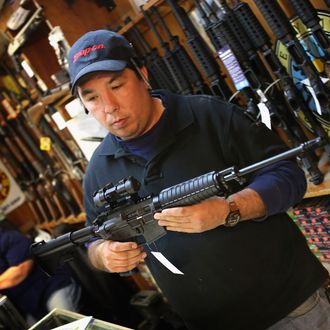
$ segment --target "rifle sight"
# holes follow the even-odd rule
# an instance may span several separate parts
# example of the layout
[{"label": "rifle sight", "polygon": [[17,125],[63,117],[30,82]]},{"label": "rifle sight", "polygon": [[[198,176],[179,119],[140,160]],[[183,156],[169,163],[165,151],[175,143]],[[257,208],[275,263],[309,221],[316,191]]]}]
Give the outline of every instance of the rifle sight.
[{"label": "rifle sight", "polygon": [[131,176],[120,180],[115,186],[111,183],[108,184],[94,193],[93,195],[93,199],[95,206],[100,207],[104,206],[112,208],[112,209],[120,205],[129,199],[135,196],[138,191],[140,187],[140,182],[136,179]]}]

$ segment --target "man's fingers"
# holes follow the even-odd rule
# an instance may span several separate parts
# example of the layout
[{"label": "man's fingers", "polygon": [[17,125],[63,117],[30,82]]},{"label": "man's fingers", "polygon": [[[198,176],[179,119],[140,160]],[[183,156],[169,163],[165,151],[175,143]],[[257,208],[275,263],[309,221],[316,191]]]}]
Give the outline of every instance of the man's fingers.
[{"label": "man's fingers", "polygon": [[197,231],[195,229],[191,228],[176,227],[174,226],[166,226],[166,230],[171,231],[181,232],[190,233],[196,233]]},{"label": "man's fingers", "polygon": [[187,207],[172,207],[174,208],[170,208],[162,210],[162,212],[158,212],[154,214],[155,219],[166,218],[176,218],[189,217],[188,211],[189,212]]},{"label": "man's fingers", "polygon": [[111,241],[110,243],[109,241],[109,246],[110,250],[115,251],[113,252],[127,251],[137,249],[139,248],[138,244],[134,242],[119,242]]},{"label": "man's fingers", "polygon": [[142,261],[147,256],[145,255],[147,254],[143,253],[141,254],[127,258],[113,258],[114,266],[131,266],[136,265]]}]

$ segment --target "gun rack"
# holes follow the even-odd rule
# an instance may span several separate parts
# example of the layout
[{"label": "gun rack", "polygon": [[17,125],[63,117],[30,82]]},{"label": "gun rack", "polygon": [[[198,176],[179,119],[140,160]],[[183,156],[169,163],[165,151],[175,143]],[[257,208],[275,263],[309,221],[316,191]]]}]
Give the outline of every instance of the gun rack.
[{"label": "gun rack", "polygon": [[[117,5],[112,11],[98,5],[96,1],[73,0],[69,2],[65,1],[30,0],[26,2],[30,10],[29,19],[17,30],[13,31],[7,28],[6,23],[12,14],[19,6],[20,1],[16,0],[12,4],[4,6],[0,14],[0,29],[8,38],[9,43],[8,52],[2,53],[0,69],[0,98],[1,106],[0,128],[5,134],[1,136],[0,157],[8,168],[10,173],[22,186],[26,202],[10,213],[9,217],[24,231],[35,225],[50,231],[59,223],[83,223],[85,219],[82,201],[81,177],[87,162],[78,143],[67,128],[59,129],[53,115],[59,115],[66,121],[72,119],[65,106],[74,100],[69,91],[69,86],[65,69],[58,59],[48,39],[49,33],[56,27],[61,27],[64,37],[63,43],[69,46],[83,33],[100,28],[107,28],[116,30],[130,38],[134,29],[138,29],[144,39],[162,56],[163,50],[141,11],[132,0],[115,1]],[[183,47],[192,58],[192,53],[187,45],[185,36],[166,0],[150,0],[141,7],[146,12],[155,7],[173,35],[177,36]],[[325,176],[324,182],[317,186],[309,183],[306,198],[330,194],[330,169],[326,156],[319,155],[320,161],[318,165]],[[219,59],[216,51],[207,37],[201,25],[195,21],[198,30],[218,65],[230,93],[236,92],[233,83],[229,77],[227,69]],[[275,38],[259,11],[254,0],[244,0],[258,16],[261,24],[274,42]],[[196,17],[196,9],[194,0],[175,1],[192,17]],[[65,201],[51,186],[52,179],[66,191]],[[52,134],[51,149],[47,151],[47,139],[42,140],[46,150],[40,150],[40,138],[48,136]],[[330,11],[323,0],[312,0],[314,6],[321,10]],[[288,1],[281,0],[279,5],[286,10],[286,15],[292,15]],[[23,146],[18,151],[8,139],[9,135],[17,145]],[[12,89],[3,83],[3,79],[11,82]],[[207,76],[201,72],[203,82],[207,82]],[[193,58],[192,63],[198,67],[198,62]],[[160,34],[166,40],[166,35],[163,30]],[[239,96],[238,103],[243,104],[243,99]],[[49,160],[49,166],[44,162]],[[157,21],[153,16],[152,21]]]}]

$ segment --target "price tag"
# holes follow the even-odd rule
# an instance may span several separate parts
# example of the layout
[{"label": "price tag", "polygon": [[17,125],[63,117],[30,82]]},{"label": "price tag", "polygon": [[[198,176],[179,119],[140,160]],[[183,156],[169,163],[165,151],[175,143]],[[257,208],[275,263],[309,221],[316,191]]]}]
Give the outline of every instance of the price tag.
[{"label": "price tag", "polygon": [[151,251],[151,252],[156,259],[160,262],[173,273],[175,274],[184,275],[184,273],[182,272],[171,263],[162,253],[158,252]]},{"label": "price tag", "polygon": [[268,109],[264,103],[259,103],[258,106],[260,112],[261,118],[261,122],[265,124],[270,130],[272,129],[271,126],[271,119],[270,114]]},{"label": "price tag", "polygon": [[40,140],[40,150],[46,151],[50,151],[51,149],[51,139],[48,137],[41,137]]}]

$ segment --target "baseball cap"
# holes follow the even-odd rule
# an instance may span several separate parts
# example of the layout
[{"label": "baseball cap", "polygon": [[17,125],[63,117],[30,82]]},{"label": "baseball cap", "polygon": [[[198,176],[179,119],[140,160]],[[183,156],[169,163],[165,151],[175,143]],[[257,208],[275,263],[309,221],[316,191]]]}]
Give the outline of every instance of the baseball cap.
[{"label": "baseball cap", "polygon": [[78,39],[72,46],[69,52],[68,58],[69,60],[69,72],[71,80],[71,89],[73,92],[79,79],[90,73],[101,71],[121,71],[127,66],[130,59],[135,55],[133,46],[126,38],[119,34],[109,30],[98,30],[88,32]]}]

